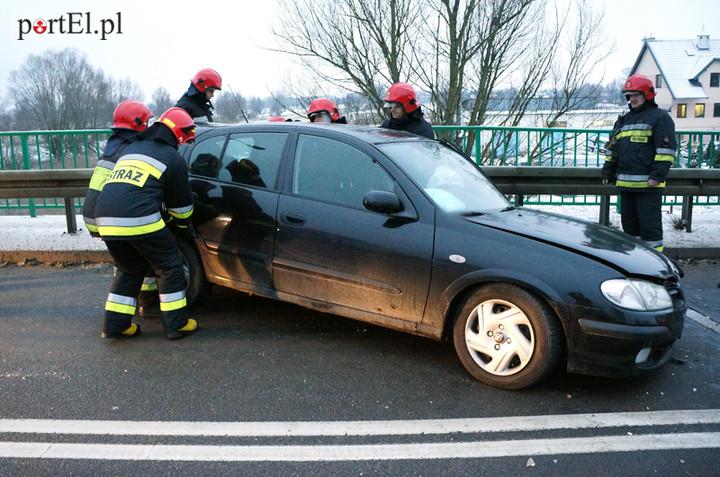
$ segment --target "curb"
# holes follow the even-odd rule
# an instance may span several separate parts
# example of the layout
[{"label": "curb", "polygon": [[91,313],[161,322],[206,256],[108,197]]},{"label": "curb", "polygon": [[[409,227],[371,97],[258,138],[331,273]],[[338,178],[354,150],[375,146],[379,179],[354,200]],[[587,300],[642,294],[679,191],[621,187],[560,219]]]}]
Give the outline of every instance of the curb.
[{"label": "curb", "polygon": [[22,265],[56,264],[61,263],[66,265],[89,264],[114,263],[108,251],[68,250],[53,250],[43,251],[21,250],[4,251],[0,250],[0,264],[7,263]]},{"label": "curb", "polygon": [[698,248],[665,248],[664,253],[669,257],[675,259],[716,259],[720,258],[720,248],[714,247],[700,247]]},{"label": "curb", "polygon": [[715,333],[720,335],[720,323],[714,320],[708,316],[692,308],[688,308],[686,315],[686,318],[690,319],[696,322],[702,326]]}]

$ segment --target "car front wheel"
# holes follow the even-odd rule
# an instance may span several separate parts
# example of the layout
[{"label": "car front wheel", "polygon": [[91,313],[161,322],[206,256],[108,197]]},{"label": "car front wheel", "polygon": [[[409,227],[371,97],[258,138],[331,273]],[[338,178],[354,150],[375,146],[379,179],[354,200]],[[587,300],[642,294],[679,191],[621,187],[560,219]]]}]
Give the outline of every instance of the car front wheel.
[{"label": "car front wheel", "polygon": [[181,256],[186,283],[186,299],[189,308],[202,302],[205,297],[210,294],[211,286],[207,280],[202,265],[200,258],[194,248],[182,238],[177,238],[177,243]]},{"label": "car front wheel", "polygon": [[521,389],[544,379],[553,371],[561,355],[563,339],[561,327],[552,310],[543,302],[523,289],[511,284],[495,283],[477,289],[466,298],[456,317],[453,332],[453,340],[457,355],[468,372],[479,380],[494,387],[505,389]]}]

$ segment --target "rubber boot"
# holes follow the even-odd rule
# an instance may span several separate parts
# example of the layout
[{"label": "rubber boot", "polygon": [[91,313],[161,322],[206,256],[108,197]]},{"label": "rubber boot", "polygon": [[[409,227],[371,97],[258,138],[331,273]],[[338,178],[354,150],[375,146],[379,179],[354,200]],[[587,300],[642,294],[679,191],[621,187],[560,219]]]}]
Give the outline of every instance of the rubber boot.
[{"label": "rubber boot", "polygon": [[181,327],[176,330],[167,331],[166,336],[168,339],[173,340],[180,339],[190,335],[197,331],[199,324],[196,319],[188,318],[187,322]]},{"label": "rubber boot", "polygon": [[128,339],[136,337],[141,334],[141,330],[138,324],[132,323],[129,327],[122,331],[118,333],[109,333],[104,331],[101,333],[101,337],[107,339]]}]

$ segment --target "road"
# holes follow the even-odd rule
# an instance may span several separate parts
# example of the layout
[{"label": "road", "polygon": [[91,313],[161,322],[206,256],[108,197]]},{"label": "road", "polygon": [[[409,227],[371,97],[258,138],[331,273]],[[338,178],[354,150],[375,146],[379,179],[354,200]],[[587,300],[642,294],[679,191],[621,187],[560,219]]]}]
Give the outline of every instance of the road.
[{"label": "road", "polygon": [[[429,475],[487,475],[494,471],[509,475],[716,475],[720,464],[720,395],[719,368],[720,336],[690,319],[675,352],[676,362],[649,376],[628,381],[569,375],[560,370],[547,382],[518,393],[493,389],[473,380],[457,361],[451,346],[333,316],[225,290],[216,290],[208,303],[194,312],[203,329],[195,336],[175,342],[164,340],[158,320],[144,320],[142,338],[120,342],[99,339],[103,301],[112,275],[110,266],[55,268],[8,266],[0,269],[0,457],[0,475]],[[719,272],[716,262],[687,263],[685,285],[690,301],[713,320],[720,321]]]}]

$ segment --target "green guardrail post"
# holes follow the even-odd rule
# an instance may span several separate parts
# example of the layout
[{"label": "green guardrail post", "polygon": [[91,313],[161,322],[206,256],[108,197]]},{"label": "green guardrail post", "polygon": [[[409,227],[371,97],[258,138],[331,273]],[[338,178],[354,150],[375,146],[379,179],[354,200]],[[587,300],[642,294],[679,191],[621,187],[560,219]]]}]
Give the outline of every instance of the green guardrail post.
[{"label": "green guardrail post", "polygon": [[475,156],[475,160],[476,164],[481,165],[482,163],[482,159],[481,138],[480,136],[482,131],[479,129],[475,130],[474,138]]},{"label": "green guardrail post", "polygon": [[[27,134],[23,134],[21,137],[21,145],[23,161],[23,167],[26,171],[31,169],[29,147]],[[36,212],[34,199],[30,198],[28,202],[28,206],[29,212],[31,217],[36,217]]]}]

